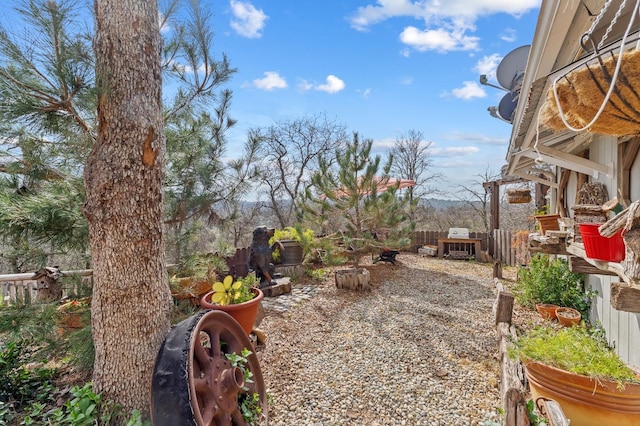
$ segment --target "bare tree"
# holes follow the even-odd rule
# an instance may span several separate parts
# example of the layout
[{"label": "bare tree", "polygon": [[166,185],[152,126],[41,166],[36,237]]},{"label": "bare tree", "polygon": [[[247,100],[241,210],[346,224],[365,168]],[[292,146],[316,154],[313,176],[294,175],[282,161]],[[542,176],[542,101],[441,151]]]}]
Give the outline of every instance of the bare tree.
[{"label": "bare tree", "polygon": [[337,148],[346,145],[348,138],[345,126],[330,120],[324,115],[315,115],[291,120],[281,121],[267,128],[258,128],[251,131],[253,137],[259,138],[261,142],[260,150],[264,158],[261,166],[262,183],[267,192],[269,206],[272,210],[282,228],[295,224],[295,213],[298,206],[300,196],[311,183],[311,176],[319,169],[318,162],[320,156],[332,152]]},{"label": "bare tree", "polygon": [[[467,206],[481,218],[484,227],[483,231],[488,232],[490,228],[489,219],[490,221],[490,195],[484,188],[483,184],[497,179],[501,175],[491,170],[488,164],[483,174],[474,175],[477,178],[472,181],[472,185],[459,185],[459,189],[463,190],[461,195],[459,191],[456,196],[459,199],[465,202]],[[466,194],[466,197],[461,196]]]},{"label": "bare tree", "polygon": [[[429,169],[433,166],[430,150],[432,143],[431,141],[424,141],[423,133],[417,130],[408,130],[407,135],[402,135],[396,139],[394,147],[389,151],[393,158],[393,163],[391,171],[392,175],[397,178],[414,180],[416,185],[407,189],[412,206],[414,198],[419,198],[424,196],[429,193],[433,193],[438,192],[427,185],[443,177],[440,173],[429,173]],[[415,214],[413,207],[410,216],[413,220]]]}]

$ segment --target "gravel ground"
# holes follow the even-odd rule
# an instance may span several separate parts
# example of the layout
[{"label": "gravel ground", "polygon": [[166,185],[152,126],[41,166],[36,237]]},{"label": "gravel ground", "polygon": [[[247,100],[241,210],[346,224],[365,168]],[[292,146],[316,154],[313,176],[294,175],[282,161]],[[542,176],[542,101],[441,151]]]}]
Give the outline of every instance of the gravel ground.
[{"label": "gravel ground", "polygon": [[269,414],[269,425],[479,425],[485,420],[498,420],[499,394],[498,386],[499,372],[496,356],[497,344],[492,311],[495,294],[491,265],[465,261],[443,260],[402,253],[396,266],[384,263],[368,266],[374,286],[373,292],[359,293],[336,289],[332,276],[323,282],[314,297],[283,313],[268,309],[260,327],[266,334],[266,345],[258,353],[271,404]]}]

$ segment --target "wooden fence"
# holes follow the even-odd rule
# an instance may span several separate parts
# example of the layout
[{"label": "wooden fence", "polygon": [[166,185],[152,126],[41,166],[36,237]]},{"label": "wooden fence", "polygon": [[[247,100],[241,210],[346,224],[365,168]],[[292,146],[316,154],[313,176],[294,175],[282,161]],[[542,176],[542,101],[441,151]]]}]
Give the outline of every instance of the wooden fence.
[{"label": "wooden fence", "polygon": [[[35,273],[20,273],[18,274],[8,274],[0,275],[0,305],[21,303],[28,304],[37,299],[37,293],[44,285],[42,280],[37,279],[38,275]],[[76,270],[74,271],[62,271],[62,275],[70,276],[75,275],[80,277],[84,280],[92,280],[92,270]],[[63,288],[63,295],[65,295],[69,289]],[[77,289],[70,289],[75,291]]]}]

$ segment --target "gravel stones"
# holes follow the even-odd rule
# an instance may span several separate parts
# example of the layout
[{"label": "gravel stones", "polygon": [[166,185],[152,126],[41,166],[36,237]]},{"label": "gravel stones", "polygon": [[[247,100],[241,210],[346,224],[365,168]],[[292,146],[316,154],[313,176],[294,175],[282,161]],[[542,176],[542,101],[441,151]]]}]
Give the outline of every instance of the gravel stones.
[{"label": "gravel stones", "polygon": [[264,301],[266,316],[260,327],[267,335],[266,345],[258,353],[270,400],[270,425],[477,425],[485,420],[496,419],[500,403],[498,387],[498,364],[495,358],[496,342],[492,304],[495,299],[491,265],[472,262],[434,259],[402,252],[398,265],[378,264],[368,266],[374,287],[373,292],[359,293],[336,289],[331,275],[322,285],[293,286],[291,295]]}]

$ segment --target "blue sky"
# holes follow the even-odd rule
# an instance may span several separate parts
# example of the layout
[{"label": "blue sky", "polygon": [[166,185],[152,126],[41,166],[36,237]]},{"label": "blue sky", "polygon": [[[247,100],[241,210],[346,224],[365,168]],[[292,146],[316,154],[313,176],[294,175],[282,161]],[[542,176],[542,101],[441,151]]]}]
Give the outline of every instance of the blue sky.
[{"label": "blue sky", "polygon": [[238,69],[228,86],[234,93],[231,114],[239,122],[229,135],[232,146],[243,143],[248,129],[311,115],[324,114],[364,137],[373,139],[376,153],[384,153],[396,139],[411,130],[421,131],[429,142],[436,172],[447,177],[440,187],[451,192],[460,184],[468,186],[489,168],[497,173],[503,165],[512,125],[490,116],[486,108],[497,105],[506,92],[479,84],[479,76],[486,73],[495,85],[495,70],[503,57],[515,48],[532,43],[540,0],[353,0],[344,2],[288,0],[226,0],[212,3],[215,51],[226,53],[233,67]]}]

